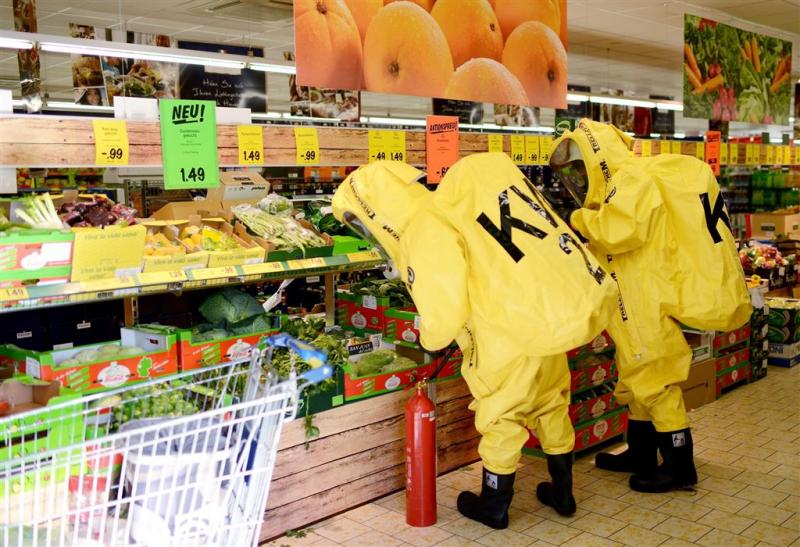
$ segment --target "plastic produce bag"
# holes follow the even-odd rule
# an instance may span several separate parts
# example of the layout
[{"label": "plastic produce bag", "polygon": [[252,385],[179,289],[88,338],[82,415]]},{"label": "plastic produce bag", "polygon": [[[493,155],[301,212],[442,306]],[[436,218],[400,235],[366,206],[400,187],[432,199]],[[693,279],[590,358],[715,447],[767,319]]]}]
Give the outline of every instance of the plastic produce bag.
[{"label": "plastic produce bag", "polygon": [[290,216],[293,210],[292,202],[287,198],[274,193],[272,193],[259,201],[258,206],[260,209],[268,213],[279,216]]}]

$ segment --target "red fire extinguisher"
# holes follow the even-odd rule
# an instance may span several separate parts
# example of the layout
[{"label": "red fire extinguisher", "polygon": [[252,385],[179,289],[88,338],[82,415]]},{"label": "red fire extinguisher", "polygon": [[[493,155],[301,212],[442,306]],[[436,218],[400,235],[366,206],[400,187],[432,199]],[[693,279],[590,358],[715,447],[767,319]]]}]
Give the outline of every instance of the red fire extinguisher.
[{"label": "red fire extinguisher", "polygon": [[418,527],[427,527],[435,524],[437,520],[436,481],[436,442],[435,405],[426,394],[427,380],[422,380],[416,384],[416,392],[409,400],[405,408],[406,428],[406,520],[408,525]]}]

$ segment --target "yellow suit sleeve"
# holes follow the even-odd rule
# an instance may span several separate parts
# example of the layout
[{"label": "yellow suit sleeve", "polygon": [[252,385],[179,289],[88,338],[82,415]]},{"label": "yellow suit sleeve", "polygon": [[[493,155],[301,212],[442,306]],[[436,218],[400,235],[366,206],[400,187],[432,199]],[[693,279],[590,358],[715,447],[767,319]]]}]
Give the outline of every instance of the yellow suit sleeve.
[{"label": "yellow suit sleeve", "polygon": [[618,254],[635,250],[648,240],[651,217],[662,205],[661,197],[655,184],[649,177],[640,171],[634,172],[623,168],[611,179],[612,187],[604,201],[597,210],[582,208],[574,212],[569,219],[572,226],[593,243],[598,245],[611,254]]},{"label": "yellow suit sleeve", "polygon": [[420,316],[420,343],[428,351],[436,351],[449,345],[464,326],[468,316],[469,304],[467,290],[467,264],[462,240],[458,232],[444,220],[429,211],[424,211],[415,217],[402,236],[401,245],[402,264],[401,273]]}]

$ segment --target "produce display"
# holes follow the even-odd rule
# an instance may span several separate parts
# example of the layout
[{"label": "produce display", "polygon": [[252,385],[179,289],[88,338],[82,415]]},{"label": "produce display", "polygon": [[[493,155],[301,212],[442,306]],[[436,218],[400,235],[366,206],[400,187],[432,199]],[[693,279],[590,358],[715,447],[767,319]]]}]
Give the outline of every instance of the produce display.
[{"label": "produce display", "polygon": [[291,201],[285,197],[275,193],[272,193],[259,201],[258,208],[269,214],[280,216],[290,216],[293,211],[293,206]]},{"label": "produce display", "polygon": [[16,219],[21,221],[26,225],[35,229],[64,229],[63,223],[56,211],[52,200],[48,192],[39,197],[37,196],[28,196],[22,200],[23,208],[15,210]]},{"label": "produce display", "polygon": [[256,235],[265,239],[280,250],[292,250],[297,249],[304,250],[313,247],[323,247],[328,244],[324,239],[313,231],[303,226],[291,216],[283,214],[279,215],[269,213],[257,207],[247,204],[233,206],[232,211],[235,217],[246,226],[249,231]]},{"label": "produce display", "polygon": [[795,263],[795,255],[791,255],[784,257],[778,249],[772,246],[766,245],[752,244],[752,246],[745,247],[739,251],[739,255],[742,266],[745,271],[754,271],[761,268],[766,269],[774,269],[787,266]]},{"label": "produce display", "polygon": [[[129,421],[142,418],[187,416],[198,413],[202,408],[197,399],[185,397],[192,388],[185,390],[169,390],[162,386],[152,386],[143,388],[126,391],[121,395],[116,395],[100,401],[98,406],[102,408],[112,408],[115,420],[115,425],[121,425]],[[202,391],[204,388],[196,385],[195,389]]]},{"label": "produce display", "polygon": [[208,226],[201,226],[191,225],[181,230],[180,239],[191,252],[202,251],[222,251],[233,250],[239,248],[239,244],[230,236],[220,231]]},{"label": "produce display", "polygon": [[358,378],[378,374],[384,374],[419,367],[418,363],[406,357],[401,356],[392,350],[384,349],[379,349],[372,352],[365,354],[357,361],[351,364],[351,372],[354,377]]},{"label": "produce display", "polygon": [[351,231],[334,217],[330,201],[313,200],[306,203],[303,212],[305,219],[313,225],[321,232],[327,233],[331,235],[352,235]]},{"label": "produce display", "polygon": [[406,307],[413,306],[413,302],[403,282],[398,279],[391,280],[379,279],[367,279],[349,286],[349,292],[353,294],[362,296],[385,297],[389,298],[389,306],[394,307]]},{"label": "produce display", "polygon": [[173,256],[186,254],[186,248],[177,241],[168,239],[163,233],[154,231],[153,229],[148,229],[145,241],[144,253],[148,256]]},{"label": "produce display", "polygon": [[207,322],[195,326],[192,330],[193,340],[197,342],[203,341],[222,340],[232,336],[257,333],[269,330],[271,325],[271,320],[257,300],[247,293],[235,288],[226,288],[209,296],[197,309]]},{"label": "produce display", "polygon": [[59,217],[69,226],[78,227],[88,227],[92,226],[99,227],[111,225],[131,225],[136,224],[136,210],[127,206],[115,203],[103,194],[92,195],[91,200],[63,203],[58,210]]},{"label": "produce display", "polygon": [[122,359],[144,355],[147,351],[137,346],[121,346],[121,344],[111,343],[99,347],[81,350],[72,357],[62,361],[58,364],[63,367],[94,363],[100,361],[107,361],[115,359]]}]

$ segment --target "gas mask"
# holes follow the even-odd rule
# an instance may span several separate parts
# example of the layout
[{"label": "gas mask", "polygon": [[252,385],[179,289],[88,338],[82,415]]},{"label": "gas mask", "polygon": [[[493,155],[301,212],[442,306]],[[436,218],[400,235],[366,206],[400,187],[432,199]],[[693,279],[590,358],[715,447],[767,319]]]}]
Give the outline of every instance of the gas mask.
[{"label": "gas mask", "polygon": [[343,214],[343,223],[365,240],[373,244],[387,262],[387,266],[383,273],[387,279],[396,279],[400,277],[399,270],[395,267],[394,262],[377,239],[372,234],[368,227],[355,215],[348,211]]},{"label": "gas mask", "polygon": [[584,205],[588,191],[589,179],[579,147],[574,141],[567,139],[561,142],[551,155],[550,165],[555,179],[568,190],[580,208]]}]

